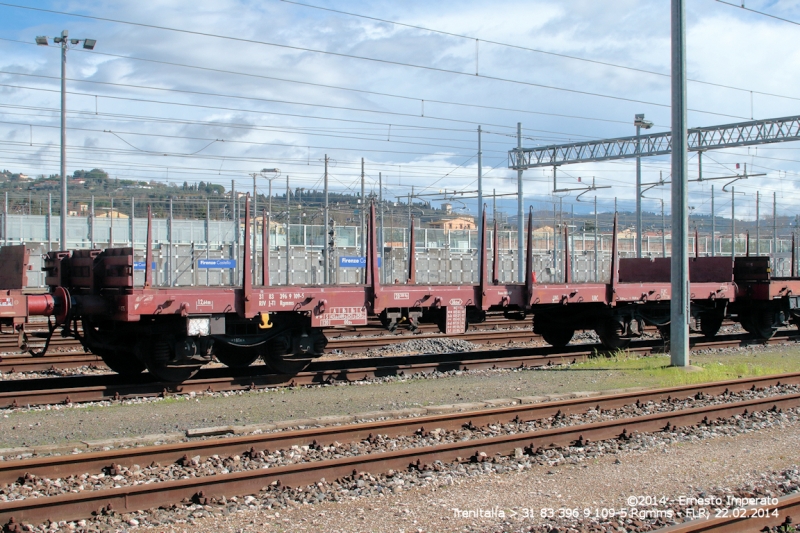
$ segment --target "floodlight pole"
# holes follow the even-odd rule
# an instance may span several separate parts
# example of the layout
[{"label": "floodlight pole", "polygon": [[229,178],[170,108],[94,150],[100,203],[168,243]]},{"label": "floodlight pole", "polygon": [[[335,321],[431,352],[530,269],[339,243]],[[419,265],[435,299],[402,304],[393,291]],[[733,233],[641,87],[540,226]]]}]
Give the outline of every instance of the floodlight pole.
[{"label": "floodlight pole", "polygon": [[61,139],[60,150],[61,203],[60,230],[60,250],[67,250],[67,234],[66,227],[67,205],[66,152],[66,71],[68,31],[63,29],[61,36],[61,98],[60,135]]},{"label": "floodlight pole", "polygon": [[642,212],[641,197],[642,193],[641,186],[641,155],[641,145],[640,138],[641,128],[650,129],[654,123],[644,120],[645,114],[636,114],[634,124],[636,127],[636,189],[637,193],[636,202],[636,257],[641,259],[642,255]]},{"label": "floodlight pole", "polygon": [[478,193],[477,191],[478,199],[478,209],[479,221],[482,216],[483,210],[483,192],[482,181],[483,177],[482,164],[482,127],[478,125],[478,151],[477,155],[478,173],[477,177]]},{"label": "floodlight pole", "polygon": [[[524,256],[523,233],[524,229],[523,200],[523,190],[522,181],[523,171],[520,167],[517,172],[517,187],[518,191],[517,206],[517,232],[518,264],[518,282],[522,283],[525,279],[524,264]],[[517,122],[517,148],[521,153],[522,147],[522,133],[521,123]]]},{"label": "floodlight pole", "polygon": [[328,157],[325,153],[324,166],[324,196],[323,235],[324,239],[323,252],[323,262],[324,266],[323,275],[324,284],[330,284],[330,263],[329,259],[330,255],[328,248],[328,237],[327,239],[329,224],[328,216],[329,218],[328,173]]},{"label": "floodlight pole", "polygon": [[[66,61],[68,46],[69,43],[76,45],[81,42],[84,43],[83,47],[89,50],[93,50],[96,43],[96,39],[68,39],[68,30],[63,30],[60,36],[54,37],[54,42],[61,45],[61,105],[60,128],[60,162],[61,196],[60,235],[60,240],[59,245],[61,250],[67,250],[66,221],[66,217],[68,212],[67,203],[66,151]],[[48,46],[48,38],[45,36],[37,36],[35,40],[37,45]]]}]

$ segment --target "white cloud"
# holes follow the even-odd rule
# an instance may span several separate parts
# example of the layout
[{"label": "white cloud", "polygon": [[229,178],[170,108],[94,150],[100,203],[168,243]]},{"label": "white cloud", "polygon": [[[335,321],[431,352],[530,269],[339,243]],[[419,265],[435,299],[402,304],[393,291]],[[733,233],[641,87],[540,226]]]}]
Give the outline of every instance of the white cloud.
[{"label": "white cloud", "polygon": [[[394,195],[436,184],[435,188],[468,189],[476,187],[476,125],[484,124],[485,188],[515,192],[516,173],[507,169],[507,150],[514,147],[516,122],[523,122],[527,145],[633,135],[633,114],[644,112],[660,132],[669,127],[669,78],[480,42],[478,61],[481,75],[663,104],[659,106],[591,96],[477,77],[475,41],[276,2],[196,2],[164,0],[153,2],[77,2],[47,7],[117,19],[460,71],[465,75],[108,22],[48,15],[34,27],[21,22],[12,34],[29,41],[37,34],[57,35],[66,26],[73,37],[96,37],[98,55],[70,51],[68,65],[70,78],[237,96],[233,98],[69,82],[69,90],[90,96],[69,95],[69,108],[99,115],[69,115],[70,131],[69,169],[104,166],[146,179],[163,177],[165,167],[192,169],[187,181],[246,182],[251,171],[278,165],[298,187],[310,187],[319,180],[323,155],[335,158],[339,176],[358,176],[361,156],[366,158],[370,181],[382,171]],[[664,2],[570,0],[563,2],[404,2],[359,3],[330,1],[325,6],[465,35],[664,73],[670,72],[669,5]],[[793,95],[800,84],[799,53],[786,44],[796,41],[798,27],[712,2],[692,4],[688,12],[688,65],[691,78],[771,93]],[[794,143],[773,147],[708,154],[705,174],[714,177],[730,171],[722,165],[745,161],[767,177],[742,183],[743,190],[778,191],[787,203],[794,197],[798,166]],[[0,166],[31,172],[57,173],[57,127],[57,112],[1,107],[0,120],[32,123],[37,146],[2,147]],[[727,116],[690,112],[691,126],[734,122],[751,116],[750,92],[689,83],[689,108],[731,115]],[[598,193],[608,206],[615,196],[624,205],[633,205],[633,162],[583,164],[562,169],[565,181],[576,175],[614,187]],[[0,71],[59,76],[58,50],[0,41]],[[5,103],[58,110],[58,93],[0,87]],[[752,111],[756,119],[797,114],[797,101],[754,94]],[[552,179],[538,170],[525,173],[527,200],[548,197]],[[751,7],[800,21],[799,2],[747,3]],[[58,90],[58,82],[0,73],[0,83]],[[397,98],[225,73],[219,70],[351,88],[405,97]],[[435,100],[616,121],[620,123],[448,105]],[[670,167],[664,158],[644,163],[644,182],[653,182]],[[109,57],[102,52],[208,68],[213,71]],[[122,137],[140,150],[184,156],[152,156],[131,147],[102,130],[147,134]],[[0,138],[26,138],[19,126],[0,125]],[[707,209],[709,188],[697,186],[700,209]],[[8,21],[19,15],[19,10],[1,8]],[[224,139],[189,157],[208,142],[202,139]],[[669,199],[666,186],[649,193]],[[80,147],[122,150],[108,154]],[[266,102],[264,98],[312,105]]]}]

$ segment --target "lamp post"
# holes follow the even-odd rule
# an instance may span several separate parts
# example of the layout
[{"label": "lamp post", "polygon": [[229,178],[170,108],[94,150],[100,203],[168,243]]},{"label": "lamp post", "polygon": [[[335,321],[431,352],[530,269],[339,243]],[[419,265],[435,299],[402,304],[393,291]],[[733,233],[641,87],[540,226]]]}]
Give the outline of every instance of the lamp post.
[{"label": "lamp post", "polygon": [[636,160],[636,207],[637,214],[636,223],[636,230],[637,234],[636,241],[636,258],[642,258],[642,218],[641,195],[641,157],[637,154],[641,153],[640,140],[640,132],[642,128],[649,129],[653,126],[653,123],[644,119],[645,114],[636,114],[634,124],[636,127],[636,137],[637,135],[636,149],[637,155]]},{"label": "lamp post", "polygon": [[[61,45],[61,89],[60,160],[61,194],[60,239],[60,250],[67,250],[66,233],[67,199],[66,156],[66,55],[70,43],[74,46],[83,41],[83,48],[89,50],[93,50],[96,44],[96,39],[68,39],[68,30],[63,30],[61,35],[53,38],[54,43]],[[45,46],[49,45],[47,36],[38,36],[34,39],[37,45]]]}]

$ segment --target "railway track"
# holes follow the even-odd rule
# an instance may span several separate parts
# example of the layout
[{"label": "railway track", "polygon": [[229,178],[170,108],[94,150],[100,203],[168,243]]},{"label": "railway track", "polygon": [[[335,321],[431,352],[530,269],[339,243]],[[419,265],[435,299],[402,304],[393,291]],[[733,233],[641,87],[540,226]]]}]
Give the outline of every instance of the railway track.
[{"label": "railway track", "polygon": [[[404,330],[398,333],[389,333],[379,326],[365,330],[353,331],[331,330],[328,345],[325,351],[337,353],[352,353],[421,338],[446,338],[463,340],[477,344],[541,341],[541,336],[532,332],[531,328],[499,329],[495,328],[508,328],[516,322],[502,321],[496,320],[462,334],[452,335],[441,334],[436,327],[427,324],[416,333]],[[59,349],[41,357],[33,357],[27,354],[12,354],[0,356],[0,372],[6,373],[23,372],[34,372],[90,366],[101,368],[107,367],[101,358],[91,353],[85,353],[77,339],[54,337],[51,342],[51,347]],[[0,337],[0,351],[18,351],[16,337],[12,339]]]},{"label": "railway track", "polygon": [[[15,408],[43,405],[78,403],[195,393],[250,390],[286,386],[316,385],[340,381],[354,381],[391,376],[407,376],[424,373],[499,368],[539,367],[577,362],[602,352],[600,345],[585,344],[567,346],[554,353],[552,347],[518,348],[443,354],[316,361],[304,372],[293,375],[265,374],[263,365],[253,365],[244,369],[214,368],[204,369],[193,378],[181,383],[170,383],[154,381],[147,372],[133,379],[114,374],[87,376],[74,376],[0,381],[0,408]],[[765,344],[746,335],[720,336],[708,342],[699,338],[692,340],[692,349],[739,347],[751,344]],[[627,350],[641,355],[664,349],[661,339],[633,343]],[[787,332],[781,332],[768,342],[774,344],[797,341],[798,335]]]},{"label": "railway track", "polygon": [[[512,327],[520,321],[513,321],[495,318],[486,322],[471,326],[473,329],[462,334],[450,335],[440,333],[436,327],[425,323],[416,334],[404,329],[396,333],[389,333],[378,324],[372,328],[347,331],[337,329],[328,331],[329,339],[326,351],[330,353],[354,353],[416,339],[446,338],[463,340],[476,344],[502,344],[541,341],[541,336],[535,333],[528,327]],[[100,357],[90,353],[84,353],[83,349],[75,339],[54,337],[50,345],[61,350],[42,357],[33,357],[27,354],[9,354],[0,356],[0,373],[28,372],[36,372],[86,367],[107,368]],[[0,352],[17,350],[15,338],[0,337]],[[655,328],[649,328],[655,333]]]},{"label": "railway track", "polygon": [[[0,523],[9,524],[12,530],[20,524],[86,518],[95,513],[128,512],[184,502],[208,503],[214,498],[256,494],[265,486],[296,487],[316,483],[322,479],[347,479],[367,474],[380,474],[390,470],[427,469],[436,461],[447,463],[479,462],[484,458],[567,446],[583,442],[624,438],[637,432],[650,432],[708,423],[712,420],[761,411],[800,407],[800,393],[785,392],[781,394],[653,413],[523,432],[516,432],[429,445],[424,442],[419,446],[362,455],[353,455],[319,461],[312,461],[151,483],[135,484],[12,501],[0,502]],[[4,483],[41,478],[61,479],[86,473],[115,472],[135,464],[186,462],[191,455],[228,457],[233,455],[254,456],[264,449],[276,450],[299,446],[321,447],[334,443],[354,443],[372,439],[376,435],[389,438],[441,430],[454,430],[545,419],[559,413],[563,415],[585,413],[592,409],[610,410],[634,404],[685,399],[699,394],[717,396],[781,385],[800,384],[799,373],[706,384],[476,411],[254,435],[167,445],[10,461],[0,464],[0,480]],[[691,522],[667,531],[742,531],[738,529],[679,529],[693,526]],[[796,509],[796,503],[784,507]]]}]

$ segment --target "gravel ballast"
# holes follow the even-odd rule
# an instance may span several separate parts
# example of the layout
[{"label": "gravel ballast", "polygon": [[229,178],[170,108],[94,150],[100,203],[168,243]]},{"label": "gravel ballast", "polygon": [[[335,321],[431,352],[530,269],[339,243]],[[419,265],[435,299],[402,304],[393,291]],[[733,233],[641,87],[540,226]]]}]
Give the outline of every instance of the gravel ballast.
[{"label": "gravel ballast", "polygon": [[[187,395],[162,399],[138,400],[15,410],[0,410],[0,448],[32,447],[54,445],[85,448],[82,442],[133,438],[149,435],[182,433],[189,429],[214,426],[261,424],[294,419],[373,412],[458,403],[481,402],[491,399],[625,388],[635,386],[659,386],[659,378],[645,371],[628,371],[611,368],[596,368],[574,372],[562,369],[485,370],[439,373],[424,378],[396,377],[367,382],[309,387],[297,387],[245,392]],[[762,364],[791,371],[800,371],[800,354],[795,346],[715,350],[693,356],[693,364],[737,363],[746,366]]]},{"label": "gravel ballast", "polygon": [[434,428],[405,436],[391,437],[379,434],[368,440],[333,444],[329,446],[310,445],[294,446],[289,449],[272,450],[266,453],[260,450],[242,450],[240,455],[225,457],[214,455],[210,457],[186,457],[174,464],[107,468],[102,472],[90,472],[66,478],[50,479],[29,475],[17,482],[0,488],[0,501],[11,501],[51,496],[78,491],[98,490],[149,483],[210,476],[242,471],[264,469],[296,464],[383,453],[401,449],[419,448],[537,431],[648,415],[790,394],[797,394],[800,390],[799,386],[781,386],[718,396],[699,395],[685,399],[631,404],[620,408],[600,411],[592,409],[585,413],[562,416],[557,415],[538,420],[491,425],[483,427],[463,427],[457,431]]},{"label": "gravel ballast", "polygon": [[[434,463],[428,467],[375,475],[360,474],[300,487],[283,487],[275,483],[248,497],[212,499],[124,515],[111,513],[86,522],[46,525],[28,530],[44,531],[52,527],[90,531],[125,530],[133,526],[155,526],[145,531],[319,531],[472,531],[576,531],[651,531],[698,513],[702,505],[681,503],[681,497],[777,497],[800,490],[795,450],[800,442],[800,418],[794,409],[783,412],[756,412],[695,426],[588,444],[526,453],[518,450],[513,457],[488,457],[468,463]],[[586,509],[631,510],[631,506],[673,512],[668,518],[606,517],[601,519],[557,517],[559,510]],[[554,509],[554,518],[541,517],[549,509]],[[707,512],[714,512],[715,505],[706,505]],[[631,499],[642,501],[648,504],[631,504]]]}]

